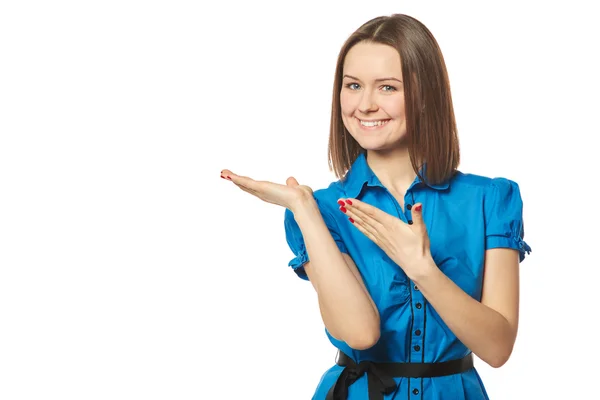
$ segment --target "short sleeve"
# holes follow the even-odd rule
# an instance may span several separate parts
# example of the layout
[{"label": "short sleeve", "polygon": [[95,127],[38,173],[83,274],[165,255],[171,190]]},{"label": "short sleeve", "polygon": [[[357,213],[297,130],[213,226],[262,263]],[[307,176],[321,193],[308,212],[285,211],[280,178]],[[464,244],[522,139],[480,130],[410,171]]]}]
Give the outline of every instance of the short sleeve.
[{"label": "short sleeve", "polygon": [[[284,222],[286,238],[289,247],[295,256],[288,264],[296,273],[302,279],[309,280],[303,267],[309,260],[309,259],[302,233],[294,217],[294,214],[288,209],[285,210]],[[340,251],[344,253],[349,253],[339,234],[337,224],[332,216],[319,207],[324,221]]]},{"label": "short sleeve", "polygon": [[518,184],[505,178],[493,178],[485,198],[485,249],[498,248],[511,248],[519,251],[520,255],[520,261],[524,260],[526,254],[531,253],[531,248],[524,240],[524,226],[522,214],[523,204]]}]

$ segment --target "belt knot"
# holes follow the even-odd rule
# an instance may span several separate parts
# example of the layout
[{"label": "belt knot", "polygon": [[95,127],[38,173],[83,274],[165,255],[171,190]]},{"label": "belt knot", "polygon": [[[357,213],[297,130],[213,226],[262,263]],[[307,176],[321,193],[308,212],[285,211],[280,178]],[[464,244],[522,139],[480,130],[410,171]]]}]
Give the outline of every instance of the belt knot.
[{"label": "belt knot", "polygon": [[349,387],[358,379],[365,374],[367,375],[370,398],[381,398],[385,395],[393,393],[396,388],[396,384],[393,378],[377,368],[376,364],[370,361],[366,360],[358,363],[353,362],[345,367],[337,381],[331,392],[332,397],[328,396],[328,400],[346,400],[348,396]]}]

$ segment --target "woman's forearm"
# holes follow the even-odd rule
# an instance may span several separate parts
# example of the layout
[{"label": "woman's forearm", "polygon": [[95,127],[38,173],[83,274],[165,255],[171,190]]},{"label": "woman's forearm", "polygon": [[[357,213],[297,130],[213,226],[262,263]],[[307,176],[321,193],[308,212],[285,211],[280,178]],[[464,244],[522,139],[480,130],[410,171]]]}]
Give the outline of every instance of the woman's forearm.
[{"label": "woman's forearm", "polygon": [[491,308],[472,298],[451,280],[436,266],[430,261],[423,274],[414,280],[423,295],[458,339],[482,360],[494,367],[500,367],[507,361],[512,351],[516,337],[516,327],[513,327],[503,315]]},{"label": "woman's forearm", "polygon": [[310,261],[304,266],[306,272],[317,293],[321,313],[324,323],[331,335],[345,342],[351,347],[357,349],[365,349],[374,345],[379,338],[380,330],[380,321],[378,312],[358,273],[351,270],[355,265],[348,265],[324,222],[317,204],[312,200],[294,208],[293,213],[302,233],[308,255]]}]

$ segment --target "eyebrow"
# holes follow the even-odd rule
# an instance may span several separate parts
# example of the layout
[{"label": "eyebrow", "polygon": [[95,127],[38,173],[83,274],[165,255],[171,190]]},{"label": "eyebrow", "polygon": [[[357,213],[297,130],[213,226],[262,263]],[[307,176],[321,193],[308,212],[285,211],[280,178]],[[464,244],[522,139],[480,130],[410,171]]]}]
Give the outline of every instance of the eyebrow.
[{"label": "eyebrow", "polygon": [[[402,83],[402,81],[396,78],[392,77],[384,77],[386,78],[381,78],[375,79],[375,82],[379,82],[393,80]],[[344,78],[349,78],[355,80],[360,81],[360,79],[350,75],[348,75],[347,74],[342,77]]]}]

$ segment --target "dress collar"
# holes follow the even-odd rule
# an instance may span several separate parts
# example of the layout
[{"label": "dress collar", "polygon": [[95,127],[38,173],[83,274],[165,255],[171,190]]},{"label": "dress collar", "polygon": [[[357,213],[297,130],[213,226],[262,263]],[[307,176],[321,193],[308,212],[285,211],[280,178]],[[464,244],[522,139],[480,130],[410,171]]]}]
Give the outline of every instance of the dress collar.
[{"label": "dress collar", "polygon": [[[348,198],[357,198],[366,183],[367,186],[375,186],[384,187],[378,178],[368,165],[365,153],[363,151],[353,163],[345,178],[343,185],[344,190]],[[422,180],[417,176],[409,188],[410,189],[416,185],[422,183],[433,189],[440,190],[448,189],[449,185],[449,181],[448,180],[439,184],[430,184]],[[425,176],[426,170],[426,164],[421,169],[421,175]]]}]

